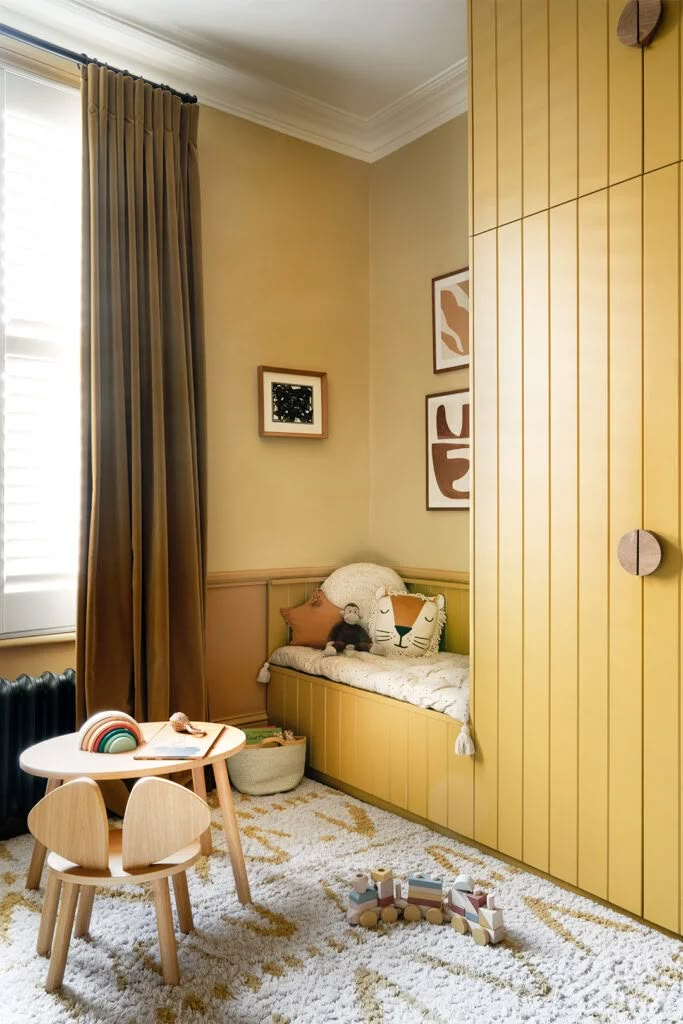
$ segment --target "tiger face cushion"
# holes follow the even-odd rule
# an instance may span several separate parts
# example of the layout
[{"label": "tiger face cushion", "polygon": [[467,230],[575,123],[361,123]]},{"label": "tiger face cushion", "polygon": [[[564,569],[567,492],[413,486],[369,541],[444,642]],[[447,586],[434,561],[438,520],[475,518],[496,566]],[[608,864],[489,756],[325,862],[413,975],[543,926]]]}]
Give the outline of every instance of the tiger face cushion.
[{"label": "tiger face cushion", "polygon": [[418,657],[434,654],[438,651],[440,637],[445,623],[444,599],[442,595],[427,597],[419,594],[393,593],[381,587],[376,593],[370,621],[370,634],[374,645],[381,649],[381,653]]}]

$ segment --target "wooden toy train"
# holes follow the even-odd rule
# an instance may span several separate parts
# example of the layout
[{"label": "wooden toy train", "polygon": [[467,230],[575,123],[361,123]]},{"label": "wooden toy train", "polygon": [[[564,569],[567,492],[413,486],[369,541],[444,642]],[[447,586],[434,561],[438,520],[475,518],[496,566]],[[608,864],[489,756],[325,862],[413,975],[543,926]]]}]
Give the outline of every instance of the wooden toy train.
[{"label": "wooden toy train", "polygon": [[502,909],[496,908],[494,896],[474,887],[472,879],[465,874],[457,877],[453,887],[444,894],[442,881],[427,875],[417,874],[409,876],[407,896],[403,897],[400,882],[395,881],[391,869],[380,868],[371,872],[370,879],[366,873],[357,873],[352,880],[353,889],[349,896],[347,919],[351,924],[373,929],[381,919],[385,923],[395,923],[401,913],[406,921],[415,922],[425,918],[429,923],[440,924],[447,920],[460,933],[470,932],[478,945],[499,943],[506,935]]}]

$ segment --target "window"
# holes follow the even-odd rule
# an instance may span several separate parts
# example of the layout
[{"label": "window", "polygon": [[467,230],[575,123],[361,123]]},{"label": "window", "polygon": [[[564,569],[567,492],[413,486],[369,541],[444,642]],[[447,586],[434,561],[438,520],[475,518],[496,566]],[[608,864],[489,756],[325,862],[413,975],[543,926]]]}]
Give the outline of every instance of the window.
[{"label": "window", "polygon": [[79,91],[0,66],[0,290],[2,313],[0,328],[0,440],[0,634],[15,635],[74,629],[80,498],[80,386],[81,115]]}]

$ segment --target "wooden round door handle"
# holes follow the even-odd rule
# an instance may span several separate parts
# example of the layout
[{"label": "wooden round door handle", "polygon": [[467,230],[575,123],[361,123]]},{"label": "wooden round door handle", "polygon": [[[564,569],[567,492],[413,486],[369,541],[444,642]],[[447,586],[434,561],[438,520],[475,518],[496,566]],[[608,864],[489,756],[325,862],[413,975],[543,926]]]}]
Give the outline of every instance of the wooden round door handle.
[{"label": "wooden round door handle", "polygon": [[617,552],[618,559],[623,569],[633,575],[643,576],[651,574],[657,569],[661,561],[662,553],[660,544],[656,536],[649,531],[641,530],[634,530],[625,534],[619,542]]}]

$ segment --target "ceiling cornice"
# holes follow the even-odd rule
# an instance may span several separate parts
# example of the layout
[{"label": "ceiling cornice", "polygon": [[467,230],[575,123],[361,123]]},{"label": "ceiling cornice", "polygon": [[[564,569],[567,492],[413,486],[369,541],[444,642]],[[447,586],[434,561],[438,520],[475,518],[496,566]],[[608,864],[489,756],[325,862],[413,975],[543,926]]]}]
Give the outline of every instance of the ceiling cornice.
[{"label": "ceiling cornice", "polygon": [[70,48],[173,86],[178,89],[196,94],[202,103],[275,130],[367,162],[375,161],[467,110],[467,61],[460,61],[369,117],[358,116],[253,74],[246,73],[109,14],[94,10],[78,0],[1,0],[0,19],[21,30]]}]

